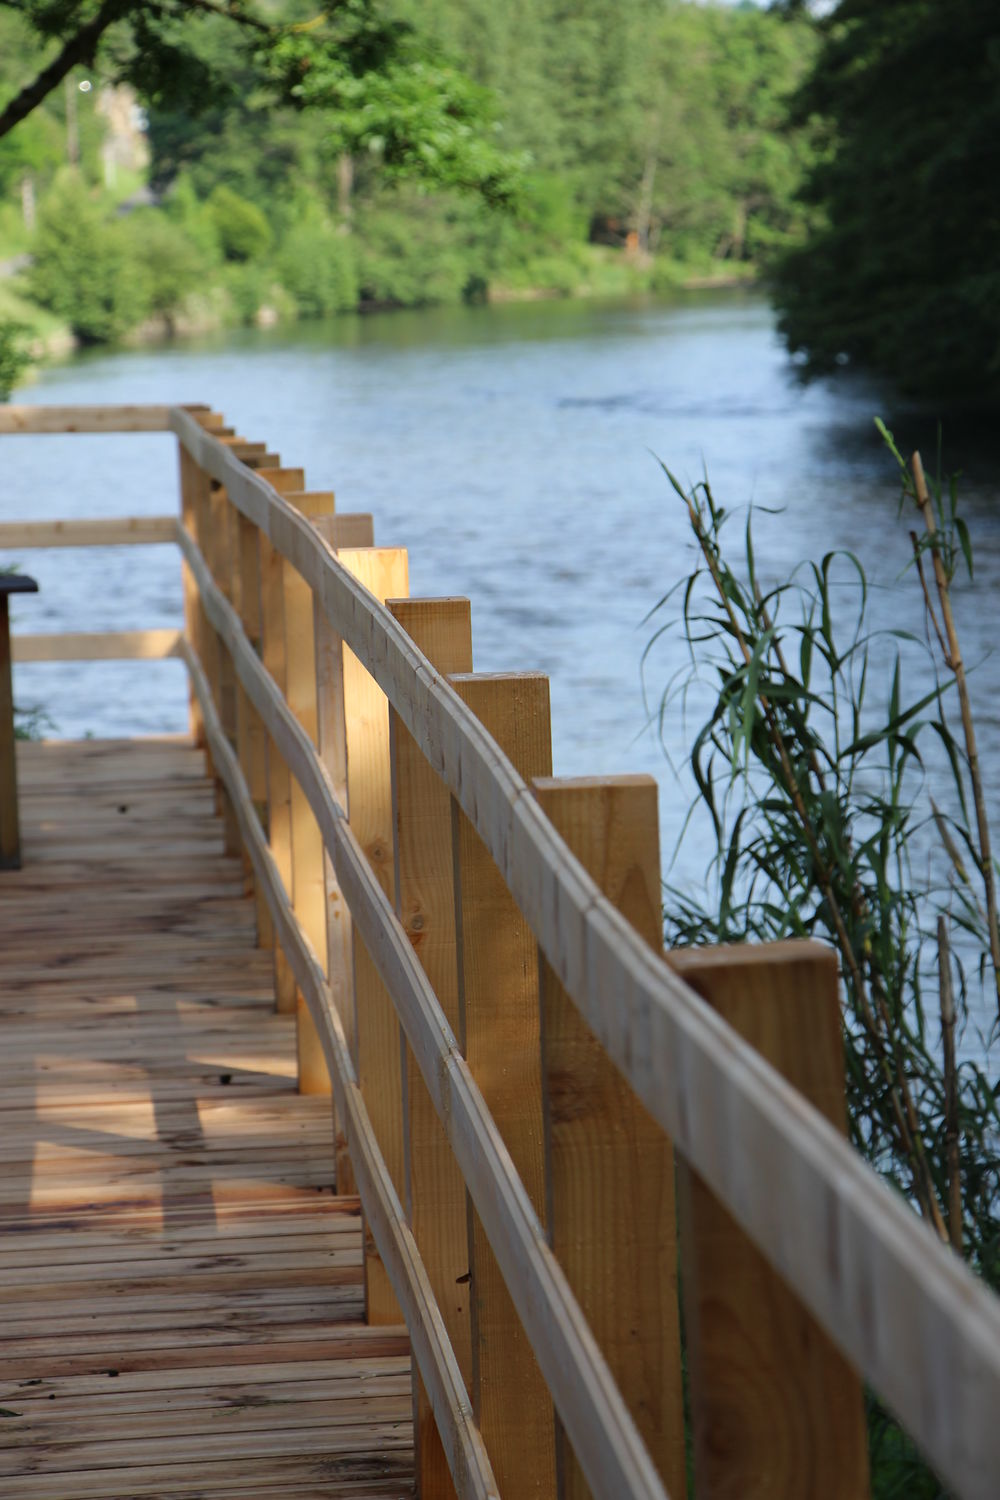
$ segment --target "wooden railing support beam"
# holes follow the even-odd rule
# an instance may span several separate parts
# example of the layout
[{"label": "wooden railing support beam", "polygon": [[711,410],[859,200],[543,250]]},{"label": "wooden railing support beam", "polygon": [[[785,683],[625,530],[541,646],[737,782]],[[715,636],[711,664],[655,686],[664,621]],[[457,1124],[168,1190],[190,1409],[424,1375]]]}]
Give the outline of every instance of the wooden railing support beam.
[{"label": "wooden railing support beam", "polygon": [[[541,1223],[545,1222],[545,1199],[538,964],[535,941],[500,872],[475,829],[455,803],[453,830],[459,963],[460,1045]],[[556,1494],[555,1421],[552,1400],[478,1214],[470,1205],[468,1217],[474,1410],[503,1495],[550,1497]],[[551,735],[548,679],[539,673],[454,675],[450,680],[457,693],[525,779],[551,775]]]},{"label": "wooden railing support beam", "polygon": [[[235,533],[234,543],[239,582],[238,594],[240,615],[244,630],[255,652],[260,655],[262,646],[260,562],[256,528],[234,509]],[[241,767],[248,786],[258,821],[267,834],[267,736],[260,716],[240,683],[238,694],[239,732]],[[273,923],[269,907],[263,892],[255,885],[257,945],[262,948],[274,949]]]},{"label": "wooden railing support beam", "polygon": [[[460,1030],[455,888],[450,794],[394,711],[390,711],[397,912],[444,1013],[457,1036]],[[463,1378],[470,1389],[472,1378],[470,1290],[468,1274],[466,1187],[408,1044],[403,1057],[403,1117],[408,1217]],[[466,598],[387,600],[387,607],[424,655],[444,674],[472,671],[471,610]],[[443,1500],[455,1492],[427,1392],[414,1369],[417,1493]]]},{"label": "wooden railing support beam", "polygon": [[[289,706],[318,752],[319,741],[316,640],[312,592],[300,575],[286,559],[283,563],[284,613],[286,652],[286,695]],[[325,861],[322,837],[306,796],[294,776],[289,783],[290,804],[292,895],[293,909],[325,970],[328,964],[326,918]],[[297,989],[295,1003],[299,1089],[304,1093],[330,1094],[331,1084],[321,1042],[304,998]],[[332,515],[335,500],[331,492],[288,491],[285,497],[307,518]]]},{"label": "wooden railing support beam", "polygon": [[[341,807],[348,808],[347,761],[344,693],[344,646],[314,597],[313,601],[317,683],[319,752],[335,788]],[[330,992],[353,1057],[356,1061],[356,1032],[354,983],[353,928],[351,914],[337,878],[330,851],[324,847],[327,973]],[[316,529],[335,551],[345,547],[371,547],[374,543],[372,516],[368,515],[337,514],[315,517]],[[346,1139],[346,1129],[334,1105],[334,1143],[337,1190],[346,1194],[356,1192],[356,1181]]]},{"label": "wooden railing support beam", "polygon": [[34,580],[22,574],[0,573],[0,869],[19,869],[21,864],[12,673],[12,656],[9,617],[9,595],[16,593],[35,593],[38,587]]},{"label": "wooden railing support beam", "polygon": [[[671,1143],[607,1055],[542,956],[542,1046],[549,1239],[672,1500],[685,1500],[686,1468],[678,1303],[674,1163]],[[534,781],[535,796],[556,830],[605,895],[656,953],[662,953],[661,882],[656,781],[646,776]],[[591,1492],[564,1433],[560,1429],[560,1500],[589,1500]]]},{"label": "wooden railing support beam", "polygon": [[[208,500],[206,513],[208,550],[206,555],[215,580],[229,603],[234,603],[232,537],[229,516],[230,505],[225,489],[217,481],[211,480],[209,484]],[[227,650],[218,652],[217,666],[218,704],[224,730],[233,748],[237,748],[237,681],[232,661]],[[244,856],[242,840],[228,797],[224,795],[222,805],[225,845],[228,853]]]},{"label": "wooden railing support beam", "polygon": [[[394,900],[394,850],[388,705],[385,695],[350,650],[342,646],[347,805],[350,825],[389,901]],[[401,1200],[405,1189],[401,1089],[401,1029],[394,1005],[365,944],[355,936],[353,947],[355,1013],[355,1052],[359,1083],[386,1164]],[[339,563],[382,603],[388,597],[404,597],[408,592],[408,556],[403,548],[340,549]],[[365,1238],[366,1316],[371,1324],[391,1324],[399,1319],[398,1303],[367,1226]]]},{"label": "wooden railing support beam", "polygon": [[[284,610],[284,559],[263,532],[258,531],[261,614],[261,658],[263,665],[284,696],[287,688],[287,661]],[[270,849],[286,889],[290,894],[292,889],[291,804],[291,779],[286,765],[273,740],[268,737],[266,751],[268,817],[267,824]],[[279,943],[274,946],[275,1005],[280,1013],[292,1013],[296,1007],[296,987],[294,975]],[[304,489],[305,477],[302,468],[276,468],[257,471],[279,494]]]},{"label": "wooden railing support beam", "polygon": [[[860,1379],[817,1323],[698,1176],[681,1162],[678,1169],[686,1343],[698,1500],[863,1500],[869,1493],[867,1436]],[[674,951],[670,965],[842,1134],[846,1128],[844,1068],[836,957],[832,951],[814,943],[792,942]]]}]

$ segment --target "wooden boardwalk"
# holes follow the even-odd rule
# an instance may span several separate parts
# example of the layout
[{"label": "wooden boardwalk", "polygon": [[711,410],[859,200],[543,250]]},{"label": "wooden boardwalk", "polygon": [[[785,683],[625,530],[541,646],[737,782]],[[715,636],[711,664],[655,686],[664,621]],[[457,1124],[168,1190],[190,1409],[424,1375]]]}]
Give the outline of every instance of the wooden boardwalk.
[{"label": "wooden boardwalk", "polygon": [[330,1101],[296,1093],[294,1018],[274,1015],[270,955],[254,947],[253,902],[244,895],[240,862],[225,855],[202,756],[181,739],[24,745],[20,764],[23,870],[0,874],[0,1493],[14,1500],[116,1500],[160,1496],[174,1500],[314,1500],[334,1496],[398,1497],[413,1493],[410,1364],[405,1331],[364,1326],[359,1204],[334,1192]]}]

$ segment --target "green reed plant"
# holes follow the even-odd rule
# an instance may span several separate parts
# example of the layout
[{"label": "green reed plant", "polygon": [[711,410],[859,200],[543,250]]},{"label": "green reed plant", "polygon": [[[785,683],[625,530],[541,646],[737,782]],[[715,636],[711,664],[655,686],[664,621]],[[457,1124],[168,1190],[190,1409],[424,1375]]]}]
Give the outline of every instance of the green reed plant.
[{"label": "green reed plant", "polygon": [[[993,1001],[1000,993],[996,874],[971,703],[950,594],[957,577],[973,574],[974,553],[952,480],[928,479],[918,453],[907,464],[884,424],[878,423],[901,480],[900,513],[910,518],[917,630],[874,630],[869,619],[869,589],[863,562],[851,552],[830,553],[776,585],[764,585],[757,569],[750,516],[736,545],[707,480],[687,492],[665,471],[686,512],[696,546],[697,565],[655,607],[658,623],[643,662],[664,632],[681,628],[690,664],[663,691],[657,711],[661,728],[698,682],[711,702],[689,752],[697,792],[688,816],[707,809],[716,840],[706,898],[673,884],[666,889],[665,934],[669,946],[810,936],[835,947],[841,972],[849,1129],[856,1148],[993,1288],[1000,1288],[1000,1081],[988,1062],[957,1058],[956,1037],[968,1019],[971,986]],[[873,1500],[944,1500],[944,1492],[907,1435],[870,1391],[867,1398]],[[944,808],[931,795],[924,756],[932,742],[950,773]],[[922,688],[912,695],[904,687],[903,651],[922,652]]]},{"label": "green reed plant", "polygon": [[[928,484],[918,457],[908,466],[883,428],[904,480],[901,505],[912,506],[916,621],[926,614],[927,630],[874,631],[869,618],[869,587],[862,561],[850,552],[831,553],[775,586],[764,583],[757,569],[750,518],[734,550],[727,514],[705,480],[688,492],[665,470],[685,509],[696,545],[697,566],[660,601],[648,654],[664,631],[680,628],[689,648],[689,668],[670,684],[657,706],[661,726],[698,681],[709,690],[710,707],[689,751],[698,807],[707,810],[716,839],[707,898],[671,884],[666,891],[665,926],[669,945],[812,937],[833,945],[841,967],[849,1129],[856,1146],[934,1228],[994,1286],[1000,1285],[1000,1112],[997,1080],[983,1062],[956,1057],[956,1031],[966,1018],[970,986],[976,979],[994,994],[998,970],[994,870],[972,718],[949,594],[960,566],[971,575],[974,556],[952,483]],[[953,785],[944,810],[932,799],[923,757],[934,739]],[[924,652],[920,690],[907,693],[903,647]],[[944,875],[925,856],[932,842],[943,852]]]}]

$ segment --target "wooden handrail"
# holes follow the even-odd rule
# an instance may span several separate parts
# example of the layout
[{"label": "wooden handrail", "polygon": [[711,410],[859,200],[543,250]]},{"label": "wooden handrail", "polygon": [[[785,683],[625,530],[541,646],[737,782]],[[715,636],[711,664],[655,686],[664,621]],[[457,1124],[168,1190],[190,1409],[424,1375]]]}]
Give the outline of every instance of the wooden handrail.
[{"label": "wooden handrail", "polygon": [[[993,1497],[1000,1458],[1000,1304],[880,1181],[830,1125],[634,933],[558,837],[526,785],[473,714],[390,614],[342,565],[314,525],[189,409],[174,407],[165,418],[196,470],[218,483],[237,510],[305,580],[326,623],[364,665],[490,851],[564,989],[655,1120],[844,1354],[895,1412],[944,1479],[965,1500]],[[409,1043],[591,1488],[596,1495],[665,1495],[407,936],[354,836],[322,759],[263,666],[191,534],[180,528],[177,535],[205,617],[317,821],[355,922],[394,1000]],[[373,1232],[411,1327],[415,1350],[461,1494],[492,1495],[493,1481],[441,1323],[368,1119],[326,976],[297,923],[214,703],[208,676],[188,641],[181,646],[196,691],[211,751],[271,910],[279,939],[319,1031]],[[66,414],[53,407],[36,420],[22,414],[1,431],[156,431],[160,408]]]},{"label": "wooden handrail", "polygon": [[181,633],[176,629],[163,628],[150,630],[82,633],[59,633],[20,635],[12,640],[12,660],[17,663],[117,660],[159,660],[180,657]]},{"label": "wooden handrail", "polygon": [[86,520],[60,519],[45,521],[0,523],[0,548],[15,550],[79,547],[168,544],[176,542],[178,522],[174,516],[140,516]]},{"label": "wooden handrail", "polygon": [[[169,430],[169,414],[174,409],[163,405],[116,405],[80,406],[48,405],[22,406],[0,404],[0,435],[28,434],[165,432]],[[187,409],[193,411],[206,409],[194,406]]]}]

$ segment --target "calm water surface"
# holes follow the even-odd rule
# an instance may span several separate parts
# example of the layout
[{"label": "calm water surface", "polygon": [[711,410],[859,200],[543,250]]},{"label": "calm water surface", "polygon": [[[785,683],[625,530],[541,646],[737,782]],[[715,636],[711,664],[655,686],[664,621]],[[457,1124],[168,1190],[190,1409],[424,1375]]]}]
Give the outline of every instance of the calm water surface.
[{"label": "calm water surface", "polygon": [[[663,854],[670,856],[682,826],[690,788],[671,774],[644,702],[639,660],[653,629],[645,617],[694,560],[685,515],[657,463],[659,457],[686,483],[707,475],[727,508],[758,504],[757,554],[765,582],[835,547],[858,550],[874,579],[876,620],[922,629],[911,582],[895,586],[909,554],[905,525],[897,521],[895,473],[871,424],[881,411],[908,441],[933,451],[936,427],[892,410],[875,386],[845,381],[803,389],[794,379],[765,302],[745,294],[714,294],[651,306],[554,303],[410,313],[235,335],[149,351],[82,357],[53,370],[14,399],[44,402],[207,402],[306,471],[310,488],[335,488],[339,510],[373,510],[377,542],[408,546],[413,594],[466,594],[472,599],[475,660],[481,670],[538,669],[551,676],[555,773],[565,775],[649,771],[661,780]],[[142,436],[8,438],[0,471],[2,518],[168,513],[177,507],[174,440]],[[179,568],[173,548],[25,554],[15,559],[39,577],[41,596],[16,605],[16,626],[33,631],[120,629],[180,624]],[[179,731],[186,727],[186,692],[180,664],[21,667],[15,686],[20,703],[43,702],[62,736]],[[966,656],[980,665],[973,678],[985,763],[1000,769],[1000,662],[991,656],[1000,570],[999,445],[960,426],[949,429],[948,467],[963,467],[962,497],[977,552],[977,580],[960,607]],[[668,636],[646,664],[646,696],[653,705],[685,654]],[[685,837],[675,870],[686,878],[702,872],[709,848],[697,823]],[[689,738],[678,709],[664,723],[665,745],[679,767]],[[991,774],[991,799],[996,803],[1000,774]]]}]

